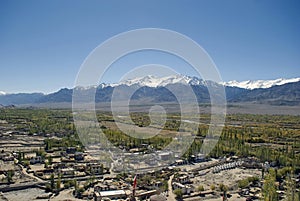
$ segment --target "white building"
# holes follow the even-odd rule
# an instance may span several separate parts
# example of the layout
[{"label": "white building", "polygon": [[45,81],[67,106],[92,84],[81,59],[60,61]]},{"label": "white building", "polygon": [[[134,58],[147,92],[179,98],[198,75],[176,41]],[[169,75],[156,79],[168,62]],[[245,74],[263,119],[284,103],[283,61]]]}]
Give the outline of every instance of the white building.
[{"label": "white building", "polygon": [[158,154],[160,160],[166,161],[171,159],[172,155],[172,153],[170,152],[162,152]]},{"label": "white building", "polygon": [[126,192],[123,190],[115,190],[111,191],[105,191],[95,192],[94,195],[95,200],[100,200],[109,198],[110,199],[126,199],[127,197]]},{"label": "white building", "polygon": [[64,169],[60,169],[59,172],[64,176],[74,176],[75,172],[76,171],[72,168],[62,168]]},{"label": "white building", "polygon": [[190,185],[184,185],[180,183],[176,182],[174,182],[173,181],[172,186],[175,191],[177,189],[181,189],[182,193],[185,194],[189,194],[193,192],[194,192],[194,190],[192,186]]}]

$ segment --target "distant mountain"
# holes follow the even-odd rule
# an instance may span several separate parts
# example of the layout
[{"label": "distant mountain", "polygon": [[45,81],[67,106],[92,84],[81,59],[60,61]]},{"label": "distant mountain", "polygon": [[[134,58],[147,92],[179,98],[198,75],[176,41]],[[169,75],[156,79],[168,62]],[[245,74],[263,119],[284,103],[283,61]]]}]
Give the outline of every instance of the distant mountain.
[{"label": "distant mountain", "polygon": [[298,82],[300,81],[300,78],[295,78],[287,79],[279,78],[281,79],[269,80],[259,80],[253,81],[249,80],[247,81],[243,81],[239,82],[234,80],[235,81],[224,82],[223,84],[226,86],[237,87],[247,89],[251,89],[265,88],[269,88],[273,86],[282,85],[289,83]]},{"label": "distant mountain", "polygon": [[187,76],[183,75],[173,75],[159,78],[151,75],[148,76],[135,78],[134,79],[130,79],[113,84],[103,85],[105,86],[109,86],[114,87],[122,85],[132,86],[133,85],[143,86],[152,87],[164,87],[168,85],[175,84],[180,84],[199,85],[206,85],[206,82],[200,78]]},{"label": "distant mountain", "polygon": [[264,88],[257,89],[244,91],[231,99],[228,99],[228,101],[233,102],[246,102],[265,103],[275,105],[300,105],[300,81],[298,82],[294,82],[281,85],[279,85],[264,89]]},{"label": "distant mountain", "polygon": [[[208,86],[217,89],[223,85],[225,87],[226,97],[228,102],[242,102],[263,103],[277,105],[300,105],[300,78],[288,79],[266,80],[238,82],[234,81],[226,83],[217,83],[210,81],[205,81],[196,77],[192,77],[179,75],[158,78],[153,76],[149,76],[131,79],[112,84],[107,84],[103,83],[98,86],[84,87],[77,87],[74,89],[69,89],[65,88],[53,93],[45,95],[40,93],[26,94],[27,93],[15,94],[6,94],[0,95],[0,104],[5,105],[15,104],[13,105],[59,103],[71,103],[72,101],[73,90],[78,90],[83,97],[95,95],[95,102],[111,102],[113,94],[117,94],[118,100],[128,100],[128,94],[132,94],[131,100],[143,102],[176,102],[177,100],[175,96],[172,92],[179,94],[183,97],[183,101],[192,101],[189,89],[192,89],[199,103],[210,103],[210,96],[208,90]],[[216,94],[214,95],[218,96],[221,94]]]},{"label": "distant mountain", "polygon": [[58,102],[72,102],[72,98],[73,90],[71,89],[63,88],[56,92],[50,94],[44,95],[38,99],[37,98],[36,103],[40,103],[51,102],[51,103]]},{"label": "distant mountain", "polygon": [[0,104],[5,105],[12,105],[29,104],[33,104],[37,102],[43,97],[44,97],[44,94],[40,93],[18,93],[16,94],[12,94],[0,95]]}]

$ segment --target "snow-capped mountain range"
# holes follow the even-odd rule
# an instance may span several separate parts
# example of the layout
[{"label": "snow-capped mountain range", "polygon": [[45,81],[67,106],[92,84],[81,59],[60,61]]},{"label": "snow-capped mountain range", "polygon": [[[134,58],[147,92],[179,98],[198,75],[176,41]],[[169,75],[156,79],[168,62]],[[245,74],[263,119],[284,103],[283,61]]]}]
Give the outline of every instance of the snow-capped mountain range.
[{"label": "snow-capped mountain range", "polygon": [[280,79],[270,80],[260,80],[250,81],[252,80],[237,82],[239,81],[233,80],[235,81],[224,82],[223,84],[226,86],[237,87],[246,89],[250,89],[265,88],[269,88],[273,86],[279,85],[283,85],[288,83],[299,82],[300,80],[300,78],[294,78],[288,79],[278,78]]},{"label": "snow-capped mountain range", "polygon": [[[132,86],[133,85],[152,87],[163,87],[170,84],[178,84],[201,85],[206,85],[208,81],[205,81],[197,77],[194,77],[182,75],[175,75],[163,77],[158,77],[150,75],[147,76],[130,79],[129,79],[122,81],[118,83],[108,84],[101,84],[102,89],[103,88],[109,86],[114,87],[122,85]],[[226,86],[235,87],[252,90],[253,89],[264,88],[269,88],[273,86],[286,84],[289,83],[296,82],[300,81],[300,78],[294,78],[288,79],[278,78],[280,79],[270,80],[257,80],[239,81],[233,80],[233,81],[218,83]]]},{"label": "snow-capped mountain range", "polygon": [[[180,75],[173,75],[162,77],[157,77],[152,75],[148,75],[148,76],[129,79],[123,80],[117,83],[103,83],[98,86],[80,87],[82,90],[87,90],[91,88],[95,88],[116,87],[121,85],[132,86],[132,85],[152,87],[154,88],[159,87],[163,87],[170,84],[183,84],[196,86],[198,85],[202,85],[206,86],[209,81],[205,81],[197,77],[192,76]],[[280,78],[279,79],[269,80],[257,80],[237,81],[235,80],[226,82],[218,83],[225,86],[242,88],[243,89],[247,89],[251,90],[261,88],[265,89],[274,86],[279,85],[283,85],[288,83],[299,82],[300,78],[292,78],[288,79]],[[10,94],[3,91],[0,91],[0,95],[7,95]],[[214,82],[209,82],[212,83]]]},{"label": "snow-capped mountain range", "polygon": [[195,93],[196,96],[199,103],[210,103],[210,96],[207,86],[217,88],[221,85],[225,85],[226,98],[228,102],[235,103],[249,102],[279,105],[300,105],[300,78],[250,81],[241,81],[243,82],[234,81],[218,83],[211,81],[205,81],[199,78],[195,77],[180,75],[174,75],[163,77],[148,76],[137,78],[129,79],[115,83],[109,84],[103,83],[97,86],[80,87],[76,87],[73,89],[63,88],[56,92],[48,94],[36,93],[23,93],[13,94],[0,92],[0,104],[4,105],[8,105],[12,104],[16,105],[29,104],[65,103],[72,103],[73,90],[79,90],[83,96],[90,95],[96,91],[95,100],[97,103],[102,102],[110,102],[115,88],[119,88],[116,93],[125,94],[135,91],[132,100],[144,102],[146,100],[154,103],[165,102],[176,102],[176,97],[167,89],[167,85],[171,87],[173,91],[180,93],[189,100],[190,94],[187,94],[186,87],[185,85],[190,85]]},{"label": "snow-capped mountain range", "polygon": [[109,86],[114,87],[122,85],[132,86],[133,85],[143,86],[154,87],[163,87],[170,84],[180,84],[199,85],[205,85],[206,83],[205,81],[196,77],[187,76],[183,75],[174,75],[163,77],[158,77],[151,75],[150,75],[143,77],[139,77],[122,81],[118,83],[103,85],[105,86]]},{"label": "snow-capped mountain range", "polygon": [[[197,77],[192,76],[180,75],[173,75],[162,77],[157,77],[152,75],[148,75],[148,76],[129,79],[123,80],[117,83],[103,83],[98,86],[80,87],[82,90],[87,90],[91,88],[95,88],[116,87],[121,85],[132,86],[132,85],[152,87],[154,88],[159,87],[163,87],[167,85],[174,84],[183,84],[196,86],[198,85],[202,85],[206,86],[208,82],[214,83],[210,81],[205,81]],[[243,89],[247,89],[251,90],[261,88],[265,89],[268,88],[279,85],[283,85],[288,83],[299,82],[300,78],[292,78],[288,79],[280,78],[279,79],[269,80],[257,80],[237,81],[235,80],[226,82],[218,83],[225,86],[242,88]],[[0,95],[7,95],[9,94],[3,91],[0,91]]]}]

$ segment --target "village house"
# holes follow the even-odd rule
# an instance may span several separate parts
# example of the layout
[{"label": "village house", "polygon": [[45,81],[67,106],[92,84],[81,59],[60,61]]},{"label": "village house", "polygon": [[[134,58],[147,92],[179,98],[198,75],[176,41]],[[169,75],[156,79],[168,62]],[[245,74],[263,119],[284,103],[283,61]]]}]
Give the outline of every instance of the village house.
[{"label": "village house", "polygon": [[0,159],[2,159],[4,161],[13,161],[14,160],[14,156],[10,153],[6,152],[0,154]]},{"label": "village house", "polygon": [[83,164],[79,163],[81,164],[74,164],[73,168],[77,171],[82,172],[84,172],[86,170],[86,166],[87,165]]},{"label": "village house", "polygon": [[157,181],[152,184],[154,188],[159,188],[164,185],[163,184],[161,181]]},{"label": "village house", "polygon": [[108,191],[110,189],[108,185],[101,183],[99,183],[94,186],[94,191],[100,192],[101,191]]},{"label": "village house", "polygon": [[44,161],[42,157],[43,156],[35,156],[37,157],[32,157],[30,160],[30,164],[34,164],[43,163]]},{"label": "village house", "polygon": [[68,154],[75,154],[76,150],[77,152],[76,147],[67,147],[66,152]]},{"label": "village house", "polygon": [[67,163],[62,163],[64,162],[60,163],[55,163],[53,166],[54,169],[58,171],[60,169],[67,168]]},{"label": "village house", "polygon": [[94,194],[94,200],[99,201],[109,198],[107,199],[126,199],[127,197],[126,192],[123,190],[113,190],[111,191],[99,191],[101,192],[95,191]]},{"label": "village house", "polygon": [[84,156],[83,152],[75,152],[74,157],[76,161],[80,161],[84,160]]},{"label": "village house", "polygon": [[190,177],[194,175],[190,174],[189,174],[185,172],[181,172],[174,178],[174,182],[175,181],[182,184],[186,184],[191,182]]},{"label": "village house", "polygon": [[64,176],[74,176],[75,172],[76,171],[72,168],[63,168],[65,169],[61,169],[59,170],[60,174],[62,174]]},{"label": "village house", "polygon": [[95,175],[99,174],[103,174],[103,165],[96,163],[89,163],[88,165],[87,163],[86,170],[86,171],[92,174],[96,174]]},{"label": "village house", "polygon": [[185,185],[177,182],[173,182],[172,184],[173,190],[180,189],[181,189],[182,193],[185,194],[189,194],[195,191],[194,190],[194,189],[192,185]]},{"label": "village house", "polygon": [[181,176],[176,179],[179,183],[183,184],[190,183],[190,179],[188,175],[183,175]]},{"label": "village house", "polygon": [[155,158],[149,158],[151,159],[144,161],[149,165],[157,165],[158,162],[157,161]]},{"label": "village house", "polygon": [[166,161],[171,159],[172,155],[172,153],[170,152],[160,152],[158,155],[160,160]]},{"label": "village house", "polygon": [[183,165],[187,163],[185,160],[179,159],[175,161],[175,165]]}]

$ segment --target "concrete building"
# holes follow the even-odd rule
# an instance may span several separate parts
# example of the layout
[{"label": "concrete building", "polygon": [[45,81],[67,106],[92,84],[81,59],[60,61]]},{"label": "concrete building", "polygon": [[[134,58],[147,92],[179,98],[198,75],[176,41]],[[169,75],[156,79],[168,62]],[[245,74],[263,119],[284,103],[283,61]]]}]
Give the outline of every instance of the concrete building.
[{"label": "concrete building", "polygon": [[81,152],[75,152],[74,157],[74,158],[76,161],[80,161],[84,160],[84,154]]},{"label": "concrete building", "polygon": [[76,171],[72,168],[63,168],[65,169],[60,169],[59,173],[60,172],[63,176],[74,176],[75,172]]},{"label": "concrete building", "polygon": [[172,155],[172,153],[168,152],[162,152],[158,154],[160,160],[166,161],[171,159]]},{"label": "concrete building", "polygon": [[193,192],[194,192],[194,190],[192,186],[190,185],[185,185],[177,182],[173,182],[172,184],[173,190],[180,189],[181,189],[182,193],[185,194],[189,194]]},{"label": "concrete building", "polygon": [[97,192],[97,190],[94,194],[94,200],[99,201],[105,199],[126,199],[127,197],[126,192],[123,190],[115,190],[111,191],[103,191]]},{"label": "concrete building", "polygon": [[91,172],[89,173],[97,175],[99,174],[103,174],[103,165],[96,163],[91,163],[86,165],[88,166],[86,167],[88,172]]},{"label": "concrete building", "polygon": [[30,164],[44,163],[43,162],[43,160],[41,156],[35,156],[37,157],[32,157],[30,160]]},{"label": "concrete building", "polygon": [[75,154],[76,150],[76,147],[67,147],[66,152],[68,154]]}]

